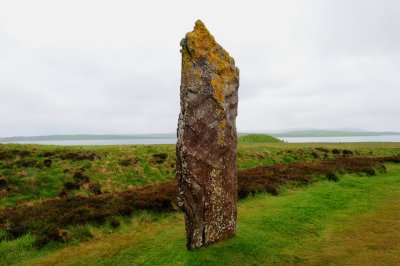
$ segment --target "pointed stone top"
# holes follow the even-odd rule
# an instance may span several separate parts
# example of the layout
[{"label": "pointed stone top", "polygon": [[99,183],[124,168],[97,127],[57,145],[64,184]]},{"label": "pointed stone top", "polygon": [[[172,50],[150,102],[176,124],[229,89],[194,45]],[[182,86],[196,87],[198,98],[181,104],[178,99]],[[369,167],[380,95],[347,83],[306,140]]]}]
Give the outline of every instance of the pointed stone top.
[{"label": "pointed stone top", "polygon": [[197,20],[194,27],[193,31],[186,34],[186,38],[187,42],[190,46],[194,46],[198,49],[199,48],[203,48],[207,47],[216,46],[217,44],[214,38],[210,33],[204,24],[201,20]]},{"label": "pointed stone top", "polygon": [[[239,71],[235,66],[234,59],[230,57],[229,53],[220,46],[215,40],[201,20],[196,20],[193,31],[187,33],[185,37],[181,42],[182,64],[182,77],[186,80],[193,80],[192,74],[193,68],[193,62],[196,62],[197,64],[207,62],[207,66],[215,75],[211,81],[212,85],[216,92],[215,96],[218,103],[223,104],[225,100],[225,95],[222,90],[226,82],[232,83],[235,78],[239,76]],[[199,67],[196,78],[200,81],[201,75],[201,70]]]},{"label": "pointed stone top", "polygon": [[203,22],[199,19],[199,21],[198,19],[195,23],[194,31],[202,30],[206,30],[208,31]]},{"label": "pointed stone top", "polygon": [[187,33],[185,37],[181,43],[182,48],[184,48],[180,51],[184,54],[187,50],[192,58],[193,57],[195,60],[200,57],[213,57],[218,50],[222,53],[227,54],[225,50],[216,42],[214,36],[210,34],[204,23],[200,20],[196,20],[193,31]]},{"label": "pointed stone top", "polygon": [[197,21],[196,19],[195,26],[205,26],[203,22],[199,19]]}]

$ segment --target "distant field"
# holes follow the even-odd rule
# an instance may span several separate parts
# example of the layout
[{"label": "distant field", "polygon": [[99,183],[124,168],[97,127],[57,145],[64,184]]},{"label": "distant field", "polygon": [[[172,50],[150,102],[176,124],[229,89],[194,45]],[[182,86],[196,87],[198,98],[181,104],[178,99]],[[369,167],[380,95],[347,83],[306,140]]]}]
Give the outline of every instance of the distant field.
[{"label": "distant field", "polygon": [[[398,217],[386,215],[385,208],[389,208],[393,214],[398,212],[396,203],[400,190],[400,167],[394,164],[386,164],[387,173],[381,173],[382,169],[375,170],[361,169],[366,174],[345,174],[338,172],[329,183],[324,175],[311,185],[298,187],[290,183],[279,188],[279,196],[274,197],[263,194],[245,199],[240,204],[239,230],[237,236],[209,248],[189,253],[185,250],[182,215],[178,213],[142,211],[129,215],[106,219],[104,223],[75,225],[65,229],[65,243],[57,241],[44,242],[45,246],[38,248],[36,235],[24,234],[15,239],[10,239],[8,231],[0,230],[0,265],[24,262],[28,265],[79,264],[125,265],[130,263],[149,265],[164,264],[217,265],[226,264],[246,266],[248,257],[257,257],[260,263],[290,264],[363,263],[368,258],[388,263],[400,262],[398,255],[400,241]],[[44,200],[60,197],[96,197],[99,192],[103,195],[121,193],[125,190],[173,181],[175,176],[175,145],[152,145],[70,147],[31,145],[0,145],[0,218],[3,208],[47,204]],[[238,147],[238,169],[244,173],[253,167],[331,160],[398,155],[400,151],[400,143],[297,144],[282,143],[273,138],[256,135],[241,136]],[[353,217],[362,217],[367,221],[372,220],[370,225],[357,224]],[[361,237],[348,240],[346,236],[349,231]],[[354,255],[357,244],[363,251],[362,255]],[[386,228],[379,238],[370,231],[380,232]],[[382,237],[391,243],[379,242]],[[379,253],[380,248],[388,251],[384,253]],[[338,256],[344,251],[347,256]],[[308,246],[307,250],[301,249],[304,245]],[[63,233],[57,229],[56,234]]]}]

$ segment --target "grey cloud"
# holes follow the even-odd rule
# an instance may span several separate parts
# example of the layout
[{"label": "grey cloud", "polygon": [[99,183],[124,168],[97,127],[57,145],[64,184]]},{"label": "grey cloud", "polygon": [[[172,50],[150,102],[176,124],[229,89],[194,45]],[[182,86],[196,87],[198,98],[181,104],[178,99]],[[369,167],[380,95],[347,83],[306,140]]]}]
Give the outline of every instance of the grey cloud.
[{"label": "grey cloud", "polygon": [[400,107],[397,102],[400,97],[400,77],[397,72],[400,67],[400,4],[396,1],[254,1],[247,3],[240,1],[208,1],[199,2],[161,1],[156,3],[121,1],[112,4],[96,1],[85,1],[62,3],[47,1],[24,2],[25,9],[21,9],[21,3],[5,2],[0,3],[0,108],[0,136],[77,133],[116,133],[175,132],[179,106],[180,59],[179,41],[193,26],[195,20],[201,17],[218,42],[235,58],[241,72],[238,126],[239,131],[266,130],[307,127],[325,128],[357,127],[372,130],[387,130],[400,131]]}]

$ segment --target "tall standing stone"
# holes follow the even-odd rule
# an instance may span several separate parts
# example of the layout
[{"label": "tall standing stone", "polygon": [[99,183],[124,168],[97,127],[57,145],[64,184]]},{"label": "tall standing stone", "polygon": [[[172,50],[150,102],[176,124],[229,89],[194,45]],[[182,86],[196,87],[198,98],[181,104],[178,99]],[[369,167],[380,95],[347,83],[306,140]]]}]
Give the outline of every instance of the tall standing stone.
[{"label": "tall standing stone", "polygon": [[198,19],[192,32],[187,33],[185,38],[181,42],[182,65],[180,95],[181,110],[178,123],[177,162],[178,198],[178,205],[185,213],[185,222],[187,238],[187,249],[192,249],[207,245],[229,237],[235,234],[237,226],[237,194],[236,149],[237,144],[236,121],[238,100],[239,70],[235,65],[234,59],[218,44],[202,22]]}]

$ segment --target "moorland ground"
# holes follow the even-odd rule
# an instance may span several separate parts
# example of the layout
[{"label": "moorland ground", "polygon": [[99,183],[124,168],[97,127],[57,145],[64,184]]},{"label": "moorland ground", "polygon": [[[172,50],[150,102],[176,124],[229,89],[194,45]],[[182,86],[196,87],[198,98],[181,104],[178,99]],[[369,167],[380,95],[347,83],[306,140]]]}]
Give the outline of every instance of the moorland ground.
[{"label": "moorland ground", "polygon": [[238,148],[239,197],[239,228],[236,236],[212,246],[191,252],[186,251],[183,216],[174,205],[175,145],[90,146],[72,147],[0,144],[0,264],[53,265],[93,265],[209,265],[316,264],[400,264],[400,207],[397,203],[400,195],[400,167],[399,163],[400,143],[292,144],[278,142],[265,136],[241,137]]}]

